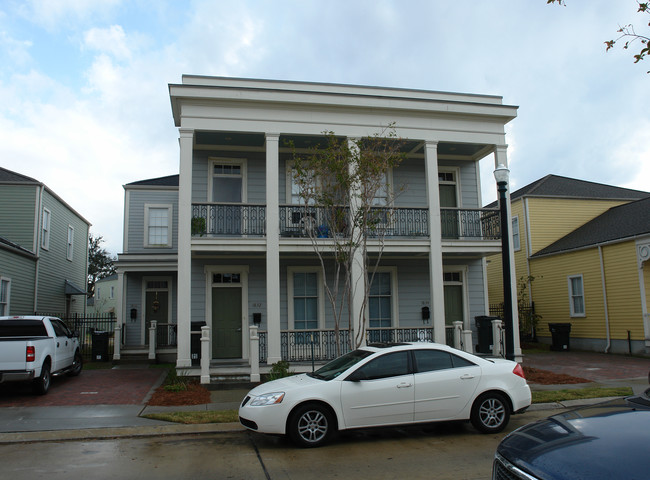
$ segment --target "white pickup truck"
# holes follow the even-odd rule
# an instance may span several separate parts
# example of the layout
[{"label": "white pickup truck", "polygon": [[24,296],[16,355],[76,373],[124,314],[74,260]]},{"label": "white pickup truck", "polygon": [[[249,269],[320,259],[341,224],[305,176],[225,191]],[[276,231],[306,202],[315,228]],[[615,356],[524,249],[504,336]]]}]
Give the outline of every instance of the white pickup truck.
[{"label": "white pickup truck", "polygon": [[49,389],[52,375],[67,374],[71,376],[80,375],[82,368],[82,357],[80,353],[79,340],[59,318],[44,316],[1,316],[0,321],[0,383],[18,381],[32,381],[34,393],[45,394]]}]

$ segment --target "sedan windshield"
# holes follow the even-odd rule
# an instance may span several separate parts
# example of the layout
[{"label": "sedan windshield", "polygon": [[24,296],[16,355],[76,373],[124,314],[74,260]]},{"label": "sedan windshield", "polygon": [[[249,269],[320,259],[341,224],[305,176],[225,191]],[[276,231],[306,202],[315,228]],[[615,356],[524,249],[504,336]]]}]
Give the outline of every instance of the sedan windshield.
[{"label": "sedan windshield", "polygon": [[335,378],[352,366],[356,364],[365,358],[373,354],[373,352],[365,350],[355,350],[333,360],[314,372],[307,375],[327,381]]}]

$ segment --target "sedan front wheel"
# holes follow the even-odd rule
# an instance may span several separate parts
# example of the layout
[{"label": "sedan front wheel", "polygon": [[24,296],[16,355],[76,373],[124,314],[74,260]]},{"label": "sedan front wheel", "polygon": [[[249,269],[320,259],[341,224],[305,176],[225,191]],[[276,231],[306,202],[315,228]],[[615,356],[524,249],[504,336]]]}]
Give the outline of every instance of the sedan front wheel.
[{"label": "sedan front wheel", "polygon": [[307,404],[297,408],[291,415],[288,425],[288,434],[292,441],[298,445],[304,447],[318,447],[326,443],[330,438],[336,429],[333,416],[329,409],[321,405],[315,404]]}]

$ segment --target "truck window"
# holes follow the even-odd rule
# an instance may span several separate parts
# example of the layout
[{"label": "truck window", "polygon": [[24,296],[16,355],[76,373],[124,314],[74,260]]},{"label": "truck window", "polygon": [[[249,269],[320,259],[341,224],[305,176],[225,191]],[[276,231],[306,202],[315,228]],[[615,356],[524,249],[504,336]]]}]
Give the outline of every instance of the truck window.
[{"label": "truck window", "polygon": [[0,337],[30,337],[47,336],[47,331],[41,320],[6,320],[4,321],[0,321]]}]

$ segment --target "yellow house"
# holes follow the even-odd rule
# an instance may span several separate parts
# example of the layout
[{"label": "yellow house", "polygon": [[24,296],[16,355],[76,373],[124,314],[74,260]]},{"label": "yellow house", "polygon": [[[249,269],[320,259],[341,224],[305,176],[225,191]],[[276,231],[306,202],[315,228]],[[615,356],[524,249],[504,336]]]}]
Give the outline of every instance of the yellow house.
[{"label": "yellow house", "polygon": [[[534,306],[535,313],[542,316],[535,330],[540,341],[552,343],[548,323],[567,323],[571,325],[570,344],[572,348],[598,351],[650,353],[650,318],[648,314],[650,277],[650,193],[550,175],[512,193],[512,241],[514,246],[516,275],[521,286],[519,300]],[[503,300],[500,254],[487,258],[489,304],[498,306]]]}]

